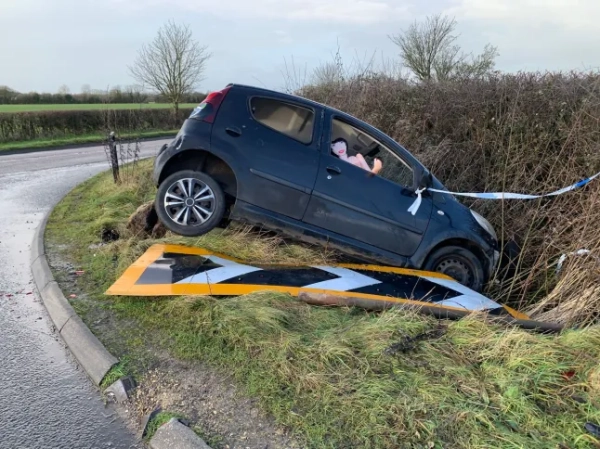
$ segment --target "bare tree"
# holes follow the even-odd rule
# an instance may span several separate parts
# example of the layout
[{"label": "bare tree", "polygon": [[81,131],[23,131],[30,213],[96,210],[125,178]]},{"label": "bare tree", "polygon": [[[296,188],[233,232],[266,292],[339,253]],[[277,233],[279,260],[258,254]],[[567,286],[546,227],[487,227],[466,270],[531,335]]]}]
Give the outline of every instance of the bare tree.
[{"label": "bare tree", "polygon": [[206,64],[211,56],[206,47],[193,40],[192,33],[188,25],[179,25],[170,21],[161,28],[153,41],[149,44],[142,47],[133,65],[128,68],[134,79],[143,85],[149,86],[163,96],[174,105],[176,119],[178,119],[179,105],[186,94],[192,92],[203,78]]},{"label": "bare tree", "polygon": [[58,93],[62,95],[66,95],[70,93],[70,90],[68,86],[64,84],[58,89]]},{"label": "bare tree", "polygon": [[497,48],[488,44],[482,54],[475,56],[463,53],[456,43],[458,36],[454,34],[456,26],[456,21],[446,16],[436,15],[426,19],[424,23],[414,22],[405,32],[389,37],[400,49],[400,55],[405,66],[409,68],[419,80],[445,80],[458,77],[475,77],[482,76],[493,70],[496,58],[498,54]]}]

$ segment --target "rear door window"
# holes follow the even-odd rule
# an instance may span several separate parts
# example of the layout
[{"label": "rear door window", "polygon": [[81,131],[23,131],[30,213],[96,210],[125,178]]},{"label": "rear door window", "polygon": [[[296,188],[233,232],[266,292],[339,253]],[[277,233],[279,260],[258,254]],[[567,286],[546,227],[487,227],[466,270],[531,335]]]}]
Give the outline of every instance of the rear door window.
[{"label": "rear door window", "polygon": [[261,97],[253,97],[250,102],[252,115],[255,120],[265,126],[305,144],[309,144],[313,141],[314,117],[314,113],[312,110],[278,100]]}]

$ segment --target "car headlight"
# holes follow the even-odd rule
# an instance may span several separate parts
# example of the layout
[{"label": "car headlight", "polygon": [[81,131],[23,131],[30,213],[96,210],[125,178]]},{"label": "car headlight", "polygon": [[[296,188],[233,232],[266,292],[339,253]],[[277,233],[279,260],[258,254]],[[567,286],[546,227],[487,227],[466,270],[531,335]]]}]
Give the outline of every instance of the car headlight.
[{"label": "car headlight", "polygon": [[482,216],[476,212],[472,210],[470,210],[472,215],[478,223],[483,228],[497,241],[498,239],[495,231],[491,224]]}]

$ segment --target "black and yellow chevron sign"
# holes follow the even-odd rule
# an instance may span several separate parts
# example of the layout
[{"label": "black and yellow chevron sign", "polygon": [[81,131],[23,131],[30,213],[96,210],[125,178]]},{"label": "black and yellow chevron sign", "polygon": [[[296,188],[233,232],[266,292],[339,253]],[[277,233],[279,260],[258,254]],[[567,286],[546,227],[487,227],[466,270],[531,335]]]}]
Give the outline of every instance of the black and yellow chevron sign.
[{"label": "black and yellow chevron sign", "polygon": [[337,294],[376,301],[420,303],[452,310],[485,311],[510,314],[517,318],[527,317],[464,286],[446,275],[438,273],[374,265],[343,264],[327,266],[250,265],[239,260],[203,249],[176,245],[157,244],[152,246],[135,262],[125,272],[107,291],[106,295],[133,296],[190,296],[197,295],[234,296],[269,290],[288,293],[295,296],[303,292]]}]

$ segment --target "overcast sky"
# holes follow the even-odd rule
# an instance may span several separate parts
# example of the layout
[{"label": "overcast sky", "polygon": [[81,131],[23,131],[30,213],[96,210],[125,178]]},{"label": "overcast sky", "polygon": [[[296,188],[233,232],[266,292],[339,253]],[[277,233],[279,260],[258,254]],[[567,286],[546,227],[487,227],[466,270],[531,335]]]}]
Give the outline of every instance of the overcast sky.
[{"label": "overcast sky", "polygon": [[283,87],[287,60],[288,70],[303,79],[303,72],[331,59],[339,43],[344,61],[349,64],[354,60],[365,61],[375,53],[377,62],[398,60],[396,48],[387,36],[399,32],[413,21],[434,13],[446,13],[456,18],[463,50],[479,52],[488,41],[498,47],[497,68],[503,71],[597,69],[600,65],[600,29],[597,25],[600,9],[600,0],[432,0],[427,3],[416,0],[0,0],[0,85],[7,85],[19,91],[56,91],[64,83],[75,93],[86,83],[97,89],[134,84],[126,69],[142,44],[151,40],[160,26],[170,19],[190,25],[197,40],[208,46],[213,55],[207,67],[206,78],[199,87],[203,91],[221,88],[230,82],[250,83],[278,89]]}]

